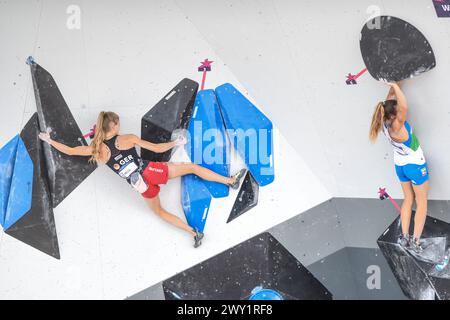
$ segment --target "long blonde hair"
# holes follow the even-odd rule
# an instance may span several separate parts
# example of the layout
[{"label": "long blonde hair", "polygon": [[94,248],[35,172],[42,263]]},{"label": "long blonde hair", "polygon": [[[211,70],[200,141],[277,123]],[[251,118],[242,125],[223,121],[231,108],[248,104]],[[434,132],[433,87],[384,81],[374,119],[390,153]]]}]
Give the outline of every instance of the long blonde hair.
[{"label": "long blonde hair", "polygon": [[373,143],[377,140],[378,135],[382,128],[384,122],[389,119],[396,116],[397,112],[396,110],[397,100],[386,100],[386,101],[378,103],[373,114],[370,128],[369,137],[370,141]]},{"label": "long blonde hair", "polygon": [[101,111],[98,117],[96,125],[95,132],[93,139],[91,143],[92,151],[92,155],[89,161],[92,162],[98,162],[100,155],[100,147],[111,128],[110,126],[111,122],[118,123],[120,117],[116,113],[112,112],[107,112]]},{"label": "long blonde hair", "polygon": [[384,119],[384,110],[383,103],[379,102],[376,107],[372,117],[372,120],[370,128],[369,139],[373,144],[376,140],[379,132],[380,132]]}]

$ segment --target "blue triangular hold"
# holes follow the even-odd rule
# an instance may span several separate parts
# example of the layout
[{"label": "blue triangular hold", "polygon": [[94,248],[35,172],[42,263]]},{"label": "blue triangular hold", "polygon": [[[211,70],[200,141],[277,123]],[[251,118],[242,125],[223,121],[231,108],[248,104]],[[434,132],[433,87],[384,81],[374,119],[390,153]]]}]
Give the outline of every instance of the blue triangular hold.
[{"label": "blue triangular hold", "polygon": [[[192,116],[189,125],[189,140],[185,147],[188,155],[192,162],[209,169],[223,176],[229,176],[229,168],[230,150],[221,114],[215,94],[214,90],[203,90],[198,92],[195,102]],[[214,198],[219,198],[229,196],[229,187],[220,183],[202,180],[204,184]]]},{"label": "blue triangular hold", "polygon": [[208,214],[212,196],[200,178],[194,175],[187,175],[182,177],[181,191],[182,201],[182,205],[188,224],[195,229],[203,232]]},{"label": "blue triangular hold", "polygon": [[14,170],[10,187],[8,202],[3,227],[6,230],[16,222],[30,210],[32,202],[33,170],[33,163],[29,155],[26,147],[22,139],[20,137],[18,141],[14,167]]},{"label": "blue triangular hold", "polygon": [[0,223],[4,228],[5,217],[7,209],[10,190],[14,169],[16,155],[19,138],[19,135],[17,135],[0,149]]},{"label": "blue triangular hold", "polygon": [[238,153],[244,160],[249,170],[259,185],[264,186],[274,181],[273,137],[272,131],[273,127],[272,122],[254,105],[240,92],[231,84],[227,83],[216,88],[215,91],[224,120],[228,135]]},{"label": "blue triangular hold", "polygon": [[32,201],[30,210],[4,232],[12,237],[53,257],[60,260],[58,241],[53,212],[53,208],[47,180],[47,166],[46,166],[42,141],[38,138],[39,130],[38,116],[35,112],[21,131],[20,136],[24,143],[33,163]]},{"label": "blue triangular hold", "polygon": [[31,206],[32,197],[33,163],[30,157],[23,140],[17,135],[7,143],[0,151],[0,223],[5,231],[30,210]]}]

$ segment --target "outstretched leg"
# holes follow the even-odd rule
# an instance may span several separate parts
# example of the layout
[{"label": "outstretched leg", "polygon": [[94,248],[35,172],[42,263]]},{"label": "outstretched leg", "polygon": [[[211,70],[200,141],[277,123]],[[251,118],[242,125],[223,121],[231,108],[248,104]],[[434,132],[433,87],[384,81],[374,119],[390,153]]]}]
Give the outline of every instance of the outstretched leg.
[{"label": "outstretched leg", "polygon": [[194,174],[205,180],[210,181],[221,183],[227,185],[234,183],[234,178],[230,177],[226,177],[218,174],[213,171],[193,163],[167,163],[168,167],[169,175],[169,179],[175,178],[189,174]]},{"label": "outstretched leg", "polygon": [[428,193],[429,181],[427,181],[421,185],[413,185],[414,192],[416,196],[416,205],[417,205],[414,222],[414,239],[419,240],[422,234],[424,227],[426,219],[427,213],[427,203]]},{"label": "outstretched leg", "polygon": [[413,188],[411,182],[401,182],[402,189],[404,194],[404,199],[401,208],[401,216],[402,232],[403,236],[407,236],[409,234],[409,230],[411,217],[412,206],[414,201],[414,193]]},{"label": "outstretched leg", "polygon": [[166,221],[171,224],[181,229],[186,231],[192,235],[192,236],[196,236],[196,232],[189,225],[184,222],[178,217],[168,212],[164,209],[161,206],[159,196],[150,199],[148,198],[144,198],[149,207],[153,210],[153,212]]}]

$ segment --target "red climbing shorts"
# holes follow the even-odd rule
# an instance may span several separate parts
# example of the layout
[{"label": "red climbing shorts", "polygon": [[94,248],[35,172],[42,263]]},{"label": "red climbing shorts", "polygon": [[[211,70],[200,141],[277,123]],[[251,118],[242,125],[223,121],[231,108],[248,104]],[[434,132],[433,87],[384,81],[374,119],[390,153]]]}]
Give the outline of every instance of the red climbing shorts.
[{"label": "red climbing shorts", "polygon": [[159,194],[160,190],[160,184],[166,184],[168,180],[168,167],[166,163],[162,162],[150,162],[144,170],[142,176],[146,182],[148,186],[148,190],[141,194],[145,198],[154,198]]}]

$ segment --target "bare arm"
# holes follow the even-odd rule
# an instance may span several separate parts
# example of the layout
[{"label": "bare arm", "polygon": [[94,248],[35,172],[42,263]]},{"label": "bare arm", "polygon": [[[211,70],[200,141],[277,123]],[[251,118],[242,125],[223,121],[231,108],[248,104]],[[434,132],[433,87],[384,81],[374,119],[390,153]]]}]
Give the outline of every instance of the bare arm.
[{"label": "bare arm", "polygon": [[40,133],[39,136],[40,139],[48,143],[53,147],[59,151],[65,154],[72,156],[91,156],[92,154],[92,147],[90,146],[82,146],[70,147],[66,145],[51,139],[48,133]]},{"label": "bare arm", "polygon": [[[395,90],[393,86],[390,86],[390,88],[388,94],[386,98],[386,100],[397,100],[397,98]],[[401,89],[401,86],[402,88],[401,82],[397,82],[398,87]]]},{"label": "bare arm", "polygon": [[386,99],[384,100],[395,100],[397,99],[396,96],[394,88],[391,86],[388,93]]},{"label": "bare arm", "polygon": [[408,107],[406,98],[403,92],[398,84],[392,84],[391,88],[394,90],[395,95],[397,98],[397,112],[396,121],[400,123],[399,124],[403,125],[406,120],[407,116]]},{"label": "bare arm", "polygon": [[90,146],[82,146],[70,147],[63,144],[59,142],[52,140],[50,140],[49,144],[59,151],[65,154],[73,156],[91,156],[92,154],[92,147]]},{"label": "bare arm", "polygon": [[171,149],[177,145],[177,141],[172,141],[165,143],[152,143],[148,141],[139,138],[138,136],[134,135],[129,135],[129,137],[130,141],[134,143],[135,145],[139,145],[142,148],[158,153],[163,153]]}]

